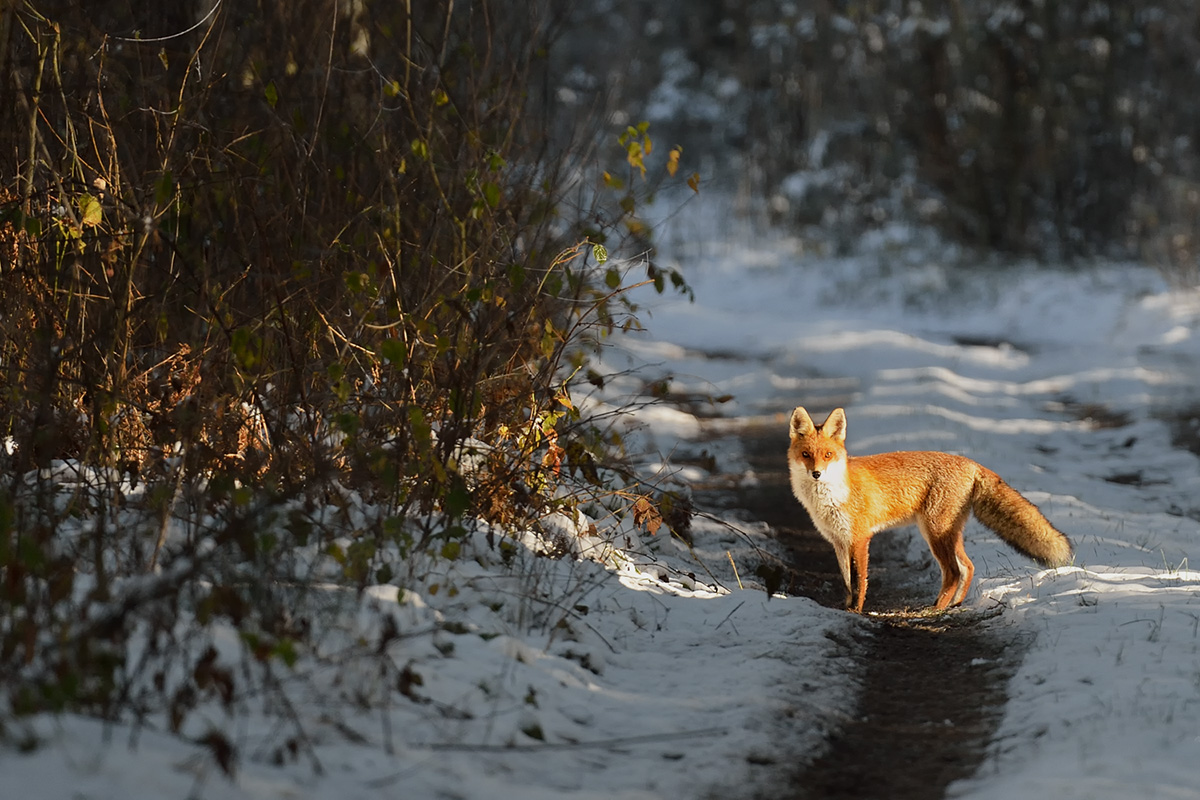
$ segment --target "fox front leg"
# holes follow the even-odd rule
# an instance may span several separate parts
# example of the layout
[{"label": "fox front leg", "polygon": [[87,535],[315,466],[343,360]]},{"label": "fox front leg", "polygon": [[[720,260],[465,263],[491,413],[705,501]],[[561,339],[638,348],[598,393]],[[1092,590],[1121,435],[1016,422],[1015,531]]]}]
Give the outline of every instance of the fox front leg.
[{"label": "fox front leg", "polygon": [[834,548],[841,574],[843,578],[846,593],[845,600],[845,607],[849,610],[854,610],[854,597],[851,576],[851,555],[849,545],[840,545],[835,543]]},{"label": "fox front leg", "polygon": [[854,541],[852,549],[852,559],[857,580],[857,598],[852,610],[858,613],[862,613],[864,605],[868,581],[869,537],[862,537]]}]

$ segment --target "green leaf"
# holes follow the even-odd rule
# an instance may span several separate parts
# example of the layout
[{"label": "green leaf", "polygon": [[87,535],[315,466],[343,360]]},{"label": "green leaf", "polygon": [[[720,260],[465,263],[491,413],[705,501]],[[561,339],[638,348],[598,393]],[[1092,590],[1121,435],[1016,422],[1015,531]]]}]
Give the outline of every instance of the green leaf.
[{"label": "green leaf", "polygon": [[592,250],[593,257],[598,264],[604,264],[608,259],[608,250],[601,244],[594,244]]},{"label": "green leaf", "polygon": [[462,479],[456,476],[444,498],[444,509],[448,516],[455,519],[460,518],[467,510],[470,504],[470,494]]},{"label": "green leaf", "polygon": [[609,268],[606,273],[605,280],[606,285],[611,289],[616,289],[620,284],[621,280],[619,272],[614,268]]},{"label": "green leaf", "polygon": [[174,193],[175,186],[171,170],[164,170],[155,184],[155,201],[157,205],[162,206],[170,200]]},{"label": "green leaf", "polygon": [[273,81],[270,81],[266,86],[264,90],[264,95],[267,102],[271,108],[275,108],[278,102],[279,96],[277,88]]},{"label": "green leaf", "polygon": [[652,280],[657,293],[662,294],[665,287],[665,273],[652,264],[647,264],[647,277]]},{"label": "green leaf", "polygon": [[423,409],[418,406],[410,406],[409,411],[409,431],[419,451],[423,454],[428,454],[432,446],[432,428],[427,420]]},{"label": "green leaf", "polygon": [[356,414],[348,412],[342,412],[334,415],[334,423],[340,431],[348,436],[352,436],[356,434],[360,427],[360,419]]},{"label": "green leaf", "polygon": [[261,341],[257,335],[247,328],[243,327],[234,330],[231,335],[230,350],[240,367],[247,370],[251,370],[260,363]]},{"label": "green leaf", "polygon": [[379,352],[382,357],[394,366],[403,368],[407,360],[407,348],[405,344],[401,339],[390,338],[385,340],[380,344]]},{"label": "green leaf", "polygon": [[278,657],[290,668],[293,668],[298,658],[294,640],[285,637],[277,641],[272,649],[274,654]]},{"label": "green leaf", "polygon": [[514,290],[520,290],[525,281],[525,270],[522,264],[514,262],[509,265],[508,272],[509,283]]},{"label": "green leaf", "polygon": [[499,205],[500,199],[500,188],[495,182],[486,182],[482,186],[484,197],[489,207],[495,208]]}]

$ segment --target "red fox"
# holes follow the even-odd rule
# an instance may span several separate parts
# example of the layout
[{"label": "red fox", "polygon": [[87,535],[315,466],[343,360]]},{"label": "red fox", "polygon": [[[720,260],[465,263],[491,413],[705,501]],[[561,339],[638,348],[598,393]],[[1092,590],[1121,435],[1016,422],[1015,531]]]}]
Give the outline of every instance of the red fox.
[{"label": "red fox", "polygon": [[[884,529],[915,523],[942,569],[942,585],[935,604],[936,610],[963,603],[975,570],[963,547],[963,529],[970,513],[1015,549],[1046,567],[1066,566],[1073,557],[1072,545],[1065,535],[1053,527],[1035,506],[994,473],[966,457],[938,452],[895,452],[849,458],[845,447],[846,421],[844,409],[835,408],[821,426],[816,426],[803,406],[795,408],[790,421],[789,473],[794,494],[807,510],[819,532],[834,548],[847,592],[846,607],[861,614],[867,587],[869,542],[874,534]],[[851,591],[851,560],[858,580],[856,596]]]}]

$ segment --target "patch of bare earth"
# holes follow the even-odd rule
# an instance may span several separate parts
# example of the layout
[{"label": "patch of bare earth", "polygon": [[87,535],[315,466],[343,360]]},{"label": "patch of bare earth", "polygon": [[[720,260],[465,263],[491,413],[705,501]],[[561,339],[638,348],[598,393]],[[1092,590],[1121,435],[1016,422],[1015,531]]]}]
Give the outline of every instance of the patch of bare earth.
[{"label": "patch of bare earth", "polygon": [[[1028,643],[1002,625],[989,623],[1000,611],[959,610],[941,614],[926,610],[936,595],[940,579],[931,561],[909,563],[907,533],[882,533],[872,541],[871,579],[866,612],[848,639],[838,643],[844,652],[844,667],[860,687],[856,706],[834,716],[824,749],[815,758],[792,765],[769,765],[783,773],[761,797],[802,799],[839,798],[904,800],[945,797],[950,783],[974,775],[1003,715],[1009,680],[1019,665]],[[789,554],[784,564],[768,568],[760,577],[794,595],[807,596],[826,606],[842,607],[844,594],[831,547],[816,533],[802,508],[791,495],[786,472],[786,421],[777,426],[747,429],[740,435],[759,483],[724,496],[723,504],[744,509],[752,517],[767,522]]]}]

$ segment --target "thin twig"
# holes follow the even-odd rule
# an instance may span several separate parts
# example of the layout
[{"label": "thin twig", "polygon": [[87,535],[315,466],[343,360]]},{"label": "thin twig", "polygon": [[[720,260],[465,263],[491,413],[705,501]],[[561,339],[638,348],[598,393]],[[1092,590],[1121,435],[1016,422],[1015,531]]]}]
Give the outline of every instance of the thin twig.
[{"label": "thin twig", "polygon": [[744,605],[746,601],[742,601],[730,611],[722,621],[716,627],[717,630],[726,622],[730,620],[734,613],[738,610]]},{"label": "thin twig", "polygon": [[560,750],[619,747],[648,742],[657,742],[727,734],[728,728],[722,727],[712,727],[698,730],[648,734],[587,741],[527,744],[479,744],[457,743],[432,743],[411,745],[413,749],[429,749],[441,752],[453,751],[462,752],[487,752],[491,751],[508,752],[536,752],[552,750]]},{"label": "thin twig", "polygon": [[158,43],[167,41],[184,36],[204,25],[216,12],[222,3],[222,0],[216,0],[213,6],[204,17],[190,27],[182,31],[161,37],[151,38],[111,36],[110,38],[118,41],[138,43]]}]

